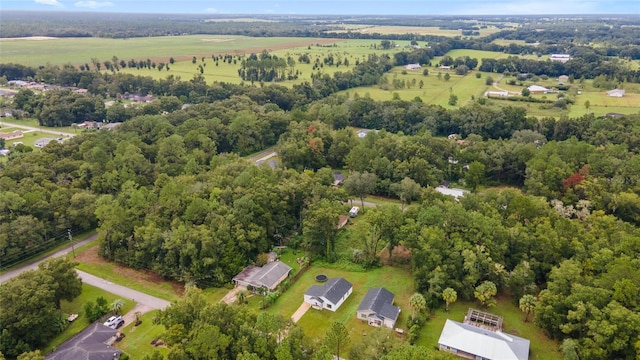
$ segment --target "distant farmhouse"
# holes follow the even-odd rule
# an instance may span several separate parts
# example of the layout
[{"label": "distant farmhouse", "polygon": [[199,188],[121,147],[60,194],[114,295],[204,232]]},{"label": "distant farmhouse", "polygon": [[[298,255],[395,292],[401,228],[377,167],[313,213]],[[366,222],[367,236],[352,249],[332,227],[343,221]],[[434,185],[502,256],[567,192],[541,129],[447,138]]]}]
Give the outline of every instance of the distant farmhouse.
[{"label": "distant farmhouse", "polygon": [[452,196],[457,200],[462,197],[470,191],[462,189],[454,188],[450,188],[443,186],[439,186],[435,188],[436,191],[444,195]]},{"label": "distant farmhouse", "polygon": [[310,304],[314,309],[321,310],[326,309],[335,312],[351,294],[353,290],[353,285],[343,278],[339,277],[330,279],[323,286],[313,285],[304,295],[304,301]]},{"label": "distant farmhouse", "polygon": [[357,318],[360,320],[367,321],[369,325],[377,327],[384,326],[393,329],[400,313],[401,309],[398,307],[393,305],[395,295],[386,289],[381,287],[379,288],[373,288],[368,291],[358,308],[357,313]]},{"label": "distant farmhouse", "polygon": [[545,94],[550,92],[550,90],[544,87],[537,85],[532,85],[527,88],[531,94]]},{"label": "distant farmhouse", "polygon": [[607,96],[612,97],[622,98],[625,94],[625,90],[623,89],[616,89],[608,91],[607,92]]},{"label": "distant farmhouse", "polygon": [[489,91],[485,92],[485,96],[488,97],[507,97],[509,96],[509,92],[506,90],[502,91]]},{"label": "distant farmhouse", "polygon": [[261,267],[255,266],[248,266],[240,273],[232,279],[236,286],[251,286],[256,289],[265,288],[272,291],[283,281],[287,278],[292,268],[286,264],[279,261],[273,261]]},{"label": "distant farmhouse", "polygon": [[550,60],[552,61],[556,61],[560,62],[565,63],[571,59],[571,58],[569,54],[553,54],[550,56]]},{"label": "distant farmhouse", "polygon": [[0,138],[5,139],[3,140],[8,141],[16,139],[21,138],[24,136],[23,132],[19,130],[17,130],[7,133],[1,133],[0,131]]},{"label": "distant farmhouse", "polygon": [[562,75],[558,77],[558,81],[560,84],[564,84],[568,82],[569,80],[569,76],[565,75]]},{"label": "distant farmhouse", "polygon": [[407,64],[405,67],[406,70],[419,70],[421,69],[421,65],[419,64]]}]

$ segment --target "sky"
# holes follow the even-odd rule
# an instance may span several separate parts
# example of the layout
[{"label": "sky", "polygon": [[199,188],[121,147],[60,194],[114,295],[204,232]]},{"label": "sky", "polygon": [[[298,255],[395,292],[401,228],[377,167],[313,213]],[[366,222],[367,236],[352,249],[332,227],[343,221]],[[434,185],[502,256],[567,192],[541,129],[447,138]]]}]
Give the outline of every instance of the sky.
[{"label": "sky", "polygon": [[368,0],[281,0],[277,1],[261,0],[0,0],[0,10],[32,10],[144,13],[249,14],[287,14],[366,15],[541,15],[564,14],[640,14],[640,0],[464,0],[400,0],[396,1]]}]

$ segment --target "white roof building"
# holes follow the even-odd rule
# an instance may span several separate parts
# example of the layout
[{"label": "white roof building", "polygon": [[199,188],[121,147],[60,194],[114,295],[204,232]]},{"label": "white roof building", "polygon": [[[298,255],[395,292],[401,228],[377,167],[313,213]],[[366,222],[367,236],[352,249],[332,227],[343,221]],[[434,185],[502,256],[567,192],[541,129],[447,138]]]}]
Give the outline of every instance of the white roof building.
[{"label": "white roof building", "polygon": [[625,93],[625,90],[623,89],[615,89],[607,92],[607,96],[612,97],[620,97],[618,98],[624,97]]},{"label": "white roof building", "polygon": [[447,319],[438,342],[440,350],[450,352],[456,354],[461,357],[469,358],[495,360],[528,360],[529,354],[530,341],[510,334],[506,334],[500,331],[493,331],[470,325],[465,324]]},{"label": "white roof building", "polygon": [[461,197],[463,197],[466,193],[470,192],[467,190],[455,188],[450,188],[442,186],[439,186],[435,188],[435,190],[444,195],[452,196],[457,200]]},{"label": "white roof building", "polygon": [[549,89],[542,86],[536,85],[532,85],[527,88],[530,92],[531,93],[547,93],[550,91]]}]

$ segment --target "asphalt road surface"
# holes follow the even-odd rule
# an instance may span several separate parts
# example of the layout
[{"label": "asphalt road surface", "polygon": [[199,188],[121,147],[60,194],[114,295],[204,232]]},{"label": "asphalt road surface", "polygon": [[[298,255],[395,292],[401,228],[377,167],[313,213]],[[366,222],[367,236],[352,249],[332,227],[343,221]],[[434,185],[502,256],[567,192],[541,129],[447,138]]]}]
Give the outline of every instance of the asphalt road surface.
[{"label": "asphalt road surface", "polygon": [[[171,302],[135,290],[124,286],[119,285],[98,277],[79,270],[76,270],[83,282],[124,298],[133,300],[141,305],[154,309],[163,309],[169,306]],[[37,261],[22,266],[2,274],[0,274],[0,284],[13,278],[25,271],[36,269],[40,263],[48,259],[63,256],[72,251],[72,247],[69,246]],[[97,234],[91,236],[73,245],[77,247],[93,240],[97,237]]]}]

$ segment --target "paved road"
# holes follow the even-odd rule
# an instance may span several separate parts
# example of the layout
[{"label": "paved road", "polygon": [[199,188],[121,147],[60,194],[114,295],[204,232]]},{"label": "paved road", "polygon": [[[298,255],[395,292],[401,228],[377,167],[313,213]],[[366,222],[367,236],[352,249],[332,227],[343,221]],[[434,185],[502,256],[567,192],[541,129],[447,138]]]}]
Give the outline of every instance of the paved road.
[{"label": "paved road", "polygon": [[275,156],[277,155],[275,146],[272,146],[258,153],[251,156],[245,157],[245,159],[258,165],[262,163],[270,158]]},{"label": "paved road", "polygon": [[97,287],[124,298],[130,299],[136,302],[154,309],[163,309],[169,306],[170,302],[132,289],[121,285],[119,285],[98,277],[79,270],[76,270],[78,274],[84,283]]},{"label": "paved road", "polygon": [[[157,309],[163,309],[169,306],[171,302],[119,285],[106,280],[79,270],[76,270],[78,274],[84,283],[97,287],[124,298],[133,300],[146,308]],[[37,268],[40,263],[48,259],[63,256],[72,251],[72,246],[67,247],[42,259],[7,272],[0,275],[0,284],[19,275],[20,273]],[[84,240],[73,244],[77,247],[95,239],[97,234],[91,236]]]},{"label": "paved road", "polygon": [[[0,284],[1,284],[8,280],[17,276],[22,272],[30,270],[37,269],[39,264],[46,260],[50,258],[54,258],[64,256],[72,251],[72,247],[70,244],[69,246],[54,253],[46,257],[12,270],[5,272],[7,273],[0,274]],[[97,233],[79,242],[75,242],[73,246],[77,248],[78,247],[87,243],[97,238]]]},{"label": "paved road", "polygon": [[19,125],[12,123],[8,123],[4,122],[4,123],[0,121],[0,126],[4,126],[9,127],[22,129],[27,130],[36,131],[56,135],[56,138],[63,136],[69,137],[73,137],[77,134],[68,133],[60,131],[48,129],[46,128],[35,127],[23,125]]}]

